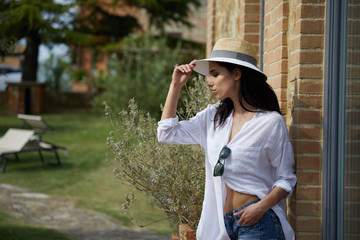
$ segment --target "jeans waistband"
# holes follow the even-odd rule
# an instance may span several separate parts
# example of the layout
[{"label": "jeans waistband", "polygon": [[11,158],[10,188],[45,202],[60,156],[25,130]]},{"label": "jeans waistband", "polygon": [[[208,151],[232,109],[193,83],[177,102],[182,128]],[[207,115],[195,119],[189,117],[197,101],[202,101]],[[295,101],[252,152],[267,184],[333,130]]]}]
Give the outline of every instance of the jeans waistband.
[{"label": "jeans waistband", "polygon": [[239,208],[229,212],[225,213],[224,217],[225,215],[225,217],[228,216],[233,216],[233,214],[240,211],[250,205],[256,203],[260,201],[260,199],[257,199],[255,200],[245,204]]}]

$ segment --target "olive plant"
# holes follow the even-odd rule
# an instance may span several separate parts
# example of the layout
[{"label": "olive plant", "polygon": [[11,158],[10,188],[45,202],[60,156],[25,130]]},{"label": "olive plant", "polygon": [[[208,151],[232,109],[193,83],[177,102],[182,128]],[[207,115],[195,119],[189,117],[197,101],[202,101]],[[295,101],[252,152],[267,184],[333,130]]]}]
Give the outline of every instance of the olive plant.
[{"label": "olive plant", "polygon": [[[114,172],[116,177],[122,181],[132,184],[137,190],[147,193],[153,197],[154,203],[164,211],[167,215],[174,230],[178,224],[184,223],[195,229],[200,218],[201,211],[204,194],[205,168],[204,170],[204,153],[202,148],[198,145],[172,145],[162,144],[157,141],[157,120],[149,114],[138,108],[137,103],[131,99],[126,110],[115,113],[110,107],[106,106],[106,115],[111,123],[112,129],[107,140],[107,143],[111,152],[111,159],[114,165]],[[189,80],[191,87],[185,87],[186,97],[182,99],[184,107],[178,110],[178,115],[181,120],[185,120],[190,118],[199,111],[205,108],[209,103],[213,103],[217,100],[212,97],[203,77],[198,77]],[[129,193],[123,206],[125,210],[129,208],[131,203],[136,199]]]}]

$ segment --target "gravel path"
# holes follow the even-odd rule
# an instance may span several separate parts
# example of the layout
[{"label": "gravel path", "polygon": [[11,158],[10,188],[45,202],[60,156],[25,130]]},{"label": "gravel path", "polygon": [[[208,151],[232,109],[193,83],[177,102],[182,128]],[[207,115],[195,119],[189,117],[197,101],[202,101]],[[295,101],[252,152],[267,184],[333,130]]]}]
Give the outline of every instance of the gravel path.
[{"label": "gravel path", "polygon": [[125,227],[118,221],[105,214],[82,208],[76,207],[74,201],[69,199],[51,196],[44,194],[36,193],[8,184],[0,184],[0,211],[21,219],[30,224],[36,225],[59,231],[73,236],[79,240],[169,240],[170,236],[159,235],[146,231],[136,231],[130,230]]}]

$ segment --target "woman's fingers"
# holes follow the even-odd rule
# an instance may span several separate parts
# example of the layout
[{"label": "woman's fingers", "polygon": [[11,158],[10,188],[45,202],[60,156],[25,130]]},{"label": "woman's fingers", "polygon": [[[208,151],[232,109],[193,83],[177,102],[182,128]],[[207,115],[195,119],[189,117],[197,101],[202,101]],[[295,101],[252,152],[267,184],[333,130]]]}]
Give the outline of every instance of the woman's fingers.
[{"label": "woman's fingers", "polygon": [[194,67],[195,66],[193,66],[189,64],[183,64],[185,65],[181,65],[176,68],[181,71],[183,73],[187,73],[191,72]]},{"label": "woman's fingers", "polygon": [[195,65],[193,60],[190,64],[186,64],[180,65],[175,67],[173,74],[173,83],[182,85],[186,83],[186,82],[189,78],[193,69],[195,66]]},{"label": "woman's fingers", "polygon": [[236,216],[238,216],[243,214],[245,210],[246,209],[242,209],[242,210],[233,214]]},{"label": "woman's fingers", "polygon": [[194,65],[194,68],[196,64],[195,64],[197,60],[195,59],[191,61],[190,64],[190,65]]}]

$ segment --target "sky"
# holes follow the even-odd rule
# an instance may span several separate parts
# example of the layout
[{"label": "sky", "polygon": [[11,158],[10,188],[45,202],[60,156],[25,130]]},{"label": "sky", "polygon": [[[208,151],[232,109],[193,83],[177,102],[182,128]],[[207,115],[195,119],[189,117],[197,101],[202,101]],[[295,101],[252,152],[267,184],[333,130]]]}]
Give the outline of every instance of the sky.
[{"label": "sky", "polygon": [[[38,59],[39,63],[43,62],[44,61],[48,58],[49,58],[51,53],[52,53],[55,55],[63,55],[68,49],[68,47],[64,44],[58,44],[56,45],[51,49],[46,46],[42,44],[39,49],[39,55]],[[65,4],[67,4],[73,2],[73,0],[55,0],[56,3]]]},{"label": "sky", "polygon": [[38,59],[39,63],[43,62],[50,57],[51,52],[52,53],[55,55],[59,56],[63,55],[67,52],[68,48],[65,44],[58,44],[53,46],[55,47],[51,48],[51,49],[46,46],[42,44],[39,49],[39,55]]}]

